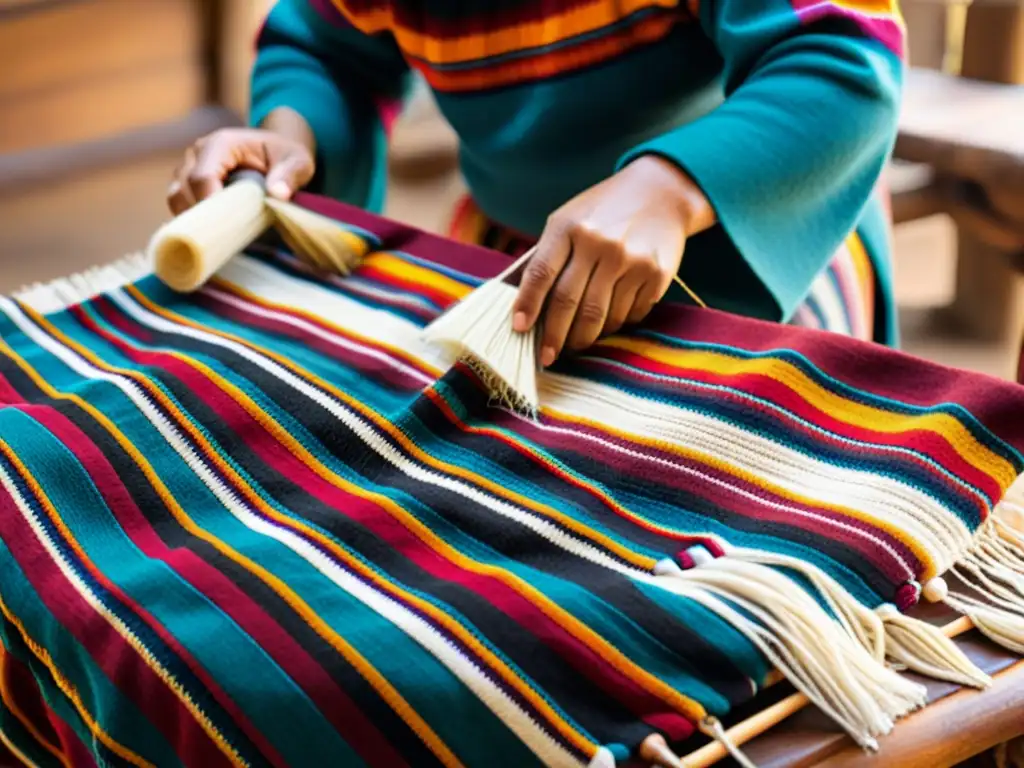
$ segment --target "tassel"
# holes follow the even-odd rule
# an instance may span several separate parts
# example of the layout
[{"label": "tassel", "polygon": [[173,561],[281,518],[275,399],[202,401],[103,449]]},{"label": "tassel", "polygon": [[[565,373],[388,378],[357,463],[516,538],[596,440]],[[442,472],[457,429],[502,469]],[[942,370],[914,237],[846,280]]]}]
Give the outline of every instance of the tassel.
[{"label": "tassel", "polygon": [[539,326],[526,333],[518,333],[512,329],[513,308],[518,288],[508,282],[532,255],[533,249],[518,259],[503,272],[479,287],[431,323],[424,331],[424,340],[449,348],[476,372],[490,392],[500,403],[520,412],[534,416],[539,406],[537,379],[537,342]]},{"label": "tassel", "polygon": [[190,292],[200,287],[232,257],[247,247],[273,225],[294,254],[321,269],[347,274],[365,255],[369,247],[363,240],[328,218],[289,202],[277,200],[266,195],[261,174],[253,171],[241,171],[233,175],[224,189],[199,203],[161,227],[152,238],[148,250],[156,275],[171,288],[180,292]]},{"label": "tassel", "polygon": [[895,719],[925,705],[925,688],[906,679],[884,665],[812,597],[781,572],[767,566],[742,560],[729,553],[697,568],[652,577],[657,585],[693,600],[716,613],[751,640],[785,677],[865,748],[877,748],[876,737],[890,732]]},{"label": "tassel", "polygon": [[976,594],[950,593],[943,595],[943,602],[970,618],[978,630],[993,641],[1016,653],[1024,654],[1024,535],[1002,518],[1007,508],[1004,500],[979,531],[971,548],[950,571]]},{"label": "tassel", "polygon": [[56,279],[47,283],[25,286],[13,294],[13,298],[38,312],[45,314],[61,311],[69,307],[89,300],[101,294],[112,291],[139,280],[152,273],[151,263],[145,254],[137,253],[126,256],[111,264],[94,267],[68,277]]},{"label": "tassel", "polygon": [[991,685],[991,678],[975,665],[941,629],[926,622],[903,615],[893,604],[882,605],[878,611],[885,628],[885,648],[886,656],[910,670],[935,679],[950,681],[966,686],[982,689]]}]

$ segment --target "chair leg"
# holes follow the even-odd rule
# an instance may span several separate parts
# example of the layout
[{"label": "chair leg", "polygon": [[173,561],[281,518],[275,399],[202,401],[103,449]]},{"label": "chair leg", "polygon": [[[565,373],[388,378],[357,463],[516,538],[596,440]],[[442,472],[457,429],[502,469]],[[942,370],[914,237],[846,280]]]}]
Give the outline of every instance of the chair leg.
[{"label": "chair leg", "polygon": [[1024,328],[1024,290],[1008,253],[982,242],[966,233],[959,232],[957,244],[956,287],[953,302],[944,312],[956,329],[980,341],[1001,342],[1017,339]]}]

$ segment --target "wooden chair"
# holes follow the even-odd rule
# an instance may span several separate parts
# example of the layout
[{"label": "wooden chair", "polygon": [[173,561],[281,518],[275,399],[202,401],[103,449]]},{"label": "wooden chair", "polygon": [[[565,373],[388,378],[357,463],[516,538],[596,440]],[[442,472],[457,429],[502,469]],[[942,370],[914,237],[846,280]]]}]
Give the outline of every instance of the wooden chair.
[{"label": "wooden chair", "polygon": [[[985,340],[1016,337],[1024,323],[1024,301],[1012,276],[1024,269],[1024,0],[975,0],[967,9],[961,44],[952,56],[945,28],[937,31],[946,47],[936,56],[935,46],[925,35],[937,36],[934,22],[930,28],[927,19],[944,18],[952,7],[949,0],[911,0],[908,18],[912,58],[915,50],[915,20],[918,42],[924,41],[922,58],[908,74],[893,176],[893,215],[898,224],[936,213],[949,213],[958,229],[957,294],[948,312],[958,328]],[[916,164],[910,171],[898,161]]]}]

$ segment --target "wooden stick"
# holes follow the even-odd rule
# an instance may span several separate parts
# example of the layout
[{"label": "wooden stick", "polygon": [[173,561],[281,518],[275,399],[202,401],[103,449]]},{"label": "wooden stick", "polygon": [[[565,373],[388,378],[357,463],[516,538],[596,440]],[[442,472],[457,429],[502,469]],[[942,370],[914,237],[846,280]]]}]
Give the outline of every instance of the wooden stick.
[{"label": "wooden stick", "polygon": [[[731,727],[726,732],[728,739],[737,746],[741,746],[764,733],[807,706],[810,702],[806,695],[798,692],[786,698]],[[729,755],[721,742],[714,741],[680,759],[684,768],[707,768]],[[969,617],[964,616],[942,627],[941,631],[948,637],[953,638],[972,629],[973,625]],[[777,676],[773,683],[782,677],[773,673],[770,677]]]}]

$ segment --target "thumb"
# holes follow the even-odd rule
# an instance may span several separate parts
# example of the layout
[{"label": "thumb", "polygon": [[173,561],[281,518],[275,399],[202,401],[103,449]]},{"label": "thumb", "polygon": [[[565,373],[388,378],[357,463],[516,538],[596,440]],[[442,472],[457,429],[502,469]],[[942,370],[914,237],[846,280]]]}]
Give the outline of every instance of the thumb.
[{"label": "thumb", "polygon": [[289,200],[302,187],[309,182],[313,175],[313,167],[308,158],[298,154],[291,154],[272,165],[266,176],[266,187],[268,195],[283,200]]}]

